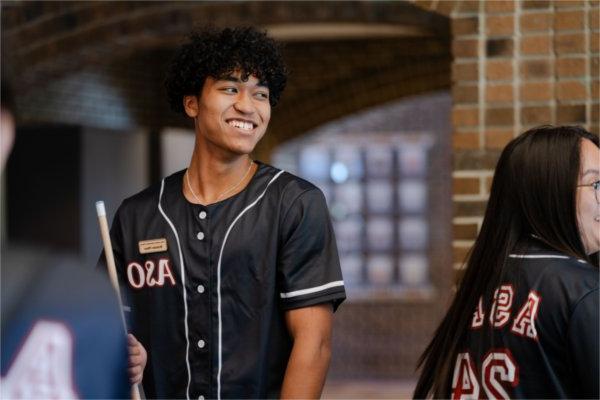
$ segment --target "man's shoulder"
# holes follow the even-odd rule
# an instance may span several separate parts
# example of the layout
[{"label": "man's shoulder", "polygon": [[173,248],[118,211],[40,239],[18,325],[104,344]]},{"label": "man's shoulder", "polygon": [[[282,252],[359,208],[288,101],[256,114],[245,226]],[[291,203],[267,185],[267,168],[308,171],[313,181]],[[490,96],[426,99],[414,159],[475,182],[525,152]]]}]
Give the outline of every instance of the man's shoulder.
[{"label": "man's shoulder", "polygon": [[260,168],[264,171],[265,175],[271,177],[273,190],[272,193],[278,193],[288,198],[295,198],[306,192],[310,192],[318,195],[322,195],[321,190],[316,185],[294,174],[267,164],[262,164]]},{"label": "man's shoulder", "polygon": [[129,212],[133,210],[143,210],[147,209],[156,210],[161,194],[166,191],[171,191],[181,187],[176,184],[181,181],[181,177],[186,170],[182,170],[174,173],[171,175],[164,178],[160,181],[152,184],[144,189],[133,195],[124,199],[120,207],[119,208],[121,212]]}]

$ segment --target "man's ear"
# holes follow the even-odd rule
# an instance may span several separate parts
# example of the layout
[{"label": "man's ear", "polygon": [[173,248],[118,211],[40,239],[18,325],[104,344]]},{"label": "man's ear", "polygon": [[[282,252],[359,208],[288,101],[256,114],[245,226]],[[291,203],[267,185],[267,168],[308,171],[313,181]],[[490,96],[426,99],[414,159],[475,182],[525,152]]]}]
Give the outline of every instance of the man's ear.
[{"label": "man's ear", "polygon": [[198,101],[198,97],[193,95],[187,95],[183,97],[183,104],[185,112],[189,117],[194,118],[198,115],[198,110],[199,106]]}]

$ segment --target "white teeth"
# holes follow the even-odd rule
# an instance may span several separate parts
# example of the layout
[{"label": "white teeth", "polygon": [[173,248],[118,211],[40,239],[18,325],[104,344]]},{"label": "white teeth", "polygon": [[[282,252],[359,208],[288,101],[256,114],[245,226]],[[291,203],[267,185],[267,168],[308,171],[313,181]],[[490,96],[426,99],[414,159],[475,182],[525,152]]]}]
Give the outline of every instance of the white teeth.
[{"label": "white teeth", "polygon": [[248,131],[253,129],[253,125],[252,123],[238,120],[232,120],[228,122],[231,126],[239,128],[244,130],[248,130]]}]

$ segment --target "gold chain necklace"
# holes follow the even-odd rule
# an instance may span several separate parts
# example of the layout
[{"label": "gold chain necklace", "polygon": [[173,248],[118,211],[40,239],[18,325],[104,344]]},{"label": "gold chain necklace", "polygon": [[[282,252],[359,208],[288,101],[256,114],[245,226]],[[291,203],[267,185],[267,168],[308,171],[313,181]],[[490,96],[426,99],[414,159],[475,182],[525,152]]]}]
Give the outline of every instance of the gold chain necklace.
[{"label": "gold chain necklace", "polygon": [[[246,172],[239,182],[238,182],[233,186],[220,194],[217,197],[214,202],[216,202],[220,199],[226,194],[234,190],[235,189],[245,180],[249,173],[253,165],[253,160],[250,160],[249,166]],[[189,174],[189,168],[186,172],[186,181],[189,189],[196,201],[200,204],[202,204],[202,202],[199,198],[194,192],[190,183]]]}]

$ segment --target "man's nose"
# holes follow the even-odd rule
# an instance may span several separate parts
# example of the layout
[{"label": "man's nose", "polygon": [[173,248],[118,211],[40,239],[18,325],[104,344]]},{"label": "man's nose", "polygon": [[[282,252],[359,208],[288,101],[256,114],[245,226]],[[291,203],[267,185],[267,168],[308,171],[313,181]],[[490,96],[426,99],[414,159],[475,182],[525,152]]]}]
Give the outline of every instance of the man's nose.
[{"label": "man's nose", "polygon": [[244,92],[241,92],[236,99],[234,106],[236,109],[238,111],[245,114],[250,114],[254,112],[254,106],[251,99],[249,94]]}]

